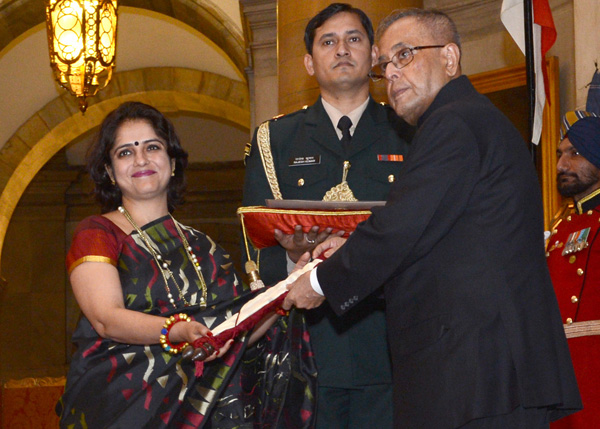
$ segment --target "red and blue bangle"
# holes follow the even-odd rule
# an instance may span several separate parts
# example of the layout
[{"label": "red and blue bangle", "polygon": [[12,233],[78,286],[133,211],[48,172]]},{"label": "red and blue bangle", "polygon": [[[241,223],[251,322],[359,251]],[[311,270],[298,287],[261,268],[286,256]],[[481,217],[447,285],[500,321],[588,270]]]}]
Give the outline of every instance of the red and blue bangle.
[{"label": "red and blue bangle", "polygon": [[175,355],[181,352],[189,343],[184,341],[177,344],[172,344],[169,339],[169,333],[174,324],[181,322],[190,322],[191,318],[187,314],[183,313],[179,313],[171,316],[167,318],[161,330],[161,334],[159,338],[159,341],[164,351],[172,355]]}]

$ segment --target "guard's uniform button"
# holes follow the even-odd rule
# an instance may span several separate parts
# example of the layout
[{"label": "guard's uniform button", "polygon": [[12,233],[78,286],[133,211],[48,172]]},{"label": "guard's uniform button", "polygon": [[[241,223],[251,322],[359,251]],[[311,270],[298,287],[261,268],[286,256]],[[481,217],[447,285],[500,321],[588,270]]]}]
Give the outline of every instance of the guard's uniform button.
[{"label": "guard's uniform button", "polygon": [[573,322],[572,318],[567,318],[566,321],[567,324],[572,324]]},{"label": "guard's uniform button", "polygon": [[582,276],[584,274],[584,270],[582,268],[578,268],[576,272],[577,272],[577,275]]},{"label": "guard's uniform button", "polygon": [[304,184],[305,183],[303,178],[299,178],[297,184],[298,182],[298,186],[303,186]]},{"label": "guard's uniform button", "polygon": [[395,181],[395,176],[392,174],[388,176],[388,182],[390,183],[394,183]]},{"label": "guard's uniform button", "polygon": [[578,297],[576,296],[572,296],[571,298],[571,302],[575,304],[576,303],[578,302]]}]

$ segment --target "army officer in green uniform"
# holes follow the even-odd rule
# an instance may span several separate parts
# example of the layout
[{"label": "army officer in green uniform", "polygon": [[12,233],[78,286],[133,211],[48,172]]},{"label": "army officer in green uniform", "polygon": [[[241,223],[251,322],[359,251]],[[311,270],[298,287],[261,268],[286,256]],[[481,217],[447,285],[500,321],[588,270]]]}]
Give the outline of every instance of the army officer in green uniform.
[{"label": "army officer in green uniform", "polygon": [[[322,94],[313,106],[267,122],[259,127],[247,152],[243,206],[264,205],[266,199],[321,200],[335,186],[345,183],[356,199],[369,201],[386,199],[390,187],[402,167],[413,129],[398,118],[390,108],[377,103],[369,95],[369,74],[373,57],[373,30],[371,22],[364,12],[347,4],[333,3],[310,20],[305,30],[305,66],[309,74],[316,77]],[[375,294],[344,317],[337,317],[327,305],[306,314],[318,369],[317,428],[392,428],[392,378],[386,335],[383,299]],[[302,253],[310,250],[330,235],[331,230],[314,227],[306,234],[298,226],[295,233],[287,236],[280,231],[274,233],[280,245],[261,250],[254,258],[259,260],[260,274],[265,284],[272,284],[286,277],[289,269]]]}]

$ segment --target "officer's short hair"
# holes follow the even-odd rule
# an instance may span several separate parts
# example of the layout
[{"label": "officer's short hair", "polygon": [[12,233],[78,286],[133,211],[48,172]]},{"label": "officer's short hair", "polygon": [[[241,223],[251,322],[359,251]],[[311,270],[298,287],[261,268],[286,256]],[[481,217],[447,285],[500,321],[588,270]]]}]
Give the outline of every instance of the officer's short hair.
[{"label": "officer's short hair", "polygon": [[359,18],[367,34],[371,47],[374,42],[374,32],[371,20],[369,18],[362,10],[354,7],[346,3],[332,3],[312,18],[308,23],[305,29],[304,40],[308,54],[312,55],[314,38],[316,29],[320,27],[329,19],[335,15],[342,12],[347,12],[356,14]]}]

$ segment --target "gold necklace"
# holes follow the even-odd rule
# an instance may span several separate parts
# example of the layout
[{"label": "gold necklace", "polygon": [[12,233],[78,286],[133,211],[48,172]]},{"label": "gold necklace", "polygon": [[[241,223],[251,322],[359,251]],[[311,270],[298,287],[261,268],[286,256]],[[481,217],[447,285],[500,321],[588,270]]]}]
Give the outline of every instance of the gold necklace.
[{"label": "gold necklace", "polygon": [[[184,306],[190,306],[169,267],[169,262],[165,260],[156,248],[155,248],[147,234],[139,228],[127,210],[122,205],[117,208],[125,217],[137,232],[145,243],[148,250],[153,257],[162,274],[165,286],[170,303],[176,307],[175,302],[169,287],[168,279],[171,278],[179,293],[180,298],[184,301]],[[201,290],[200,307],[205,309],[207,298],[207,287],[196,256],[180,228],[178,222],[169,214],[175,226],[179,236],[184,246],[186,253],[192,264],[200,282]]]},{"label": "gold necklace", "polygon": [[201,285],[202,295],[200,301],[201,308],[205,308],[207,300],[207,287],[203,275],[201,271],[201,267],[196,256],[193,252],[193,250],[182,231],[181,231],[179,223],[169,214],[175,226],[179,236],[182,241],[187,254],[195,270]]}]

